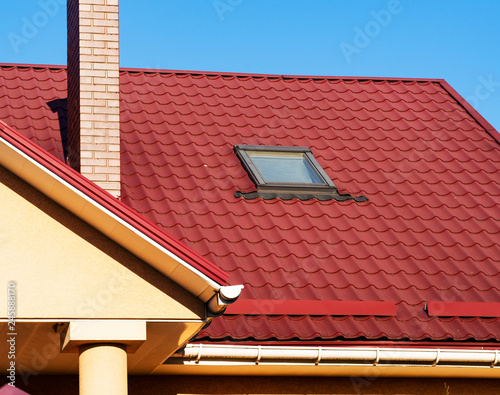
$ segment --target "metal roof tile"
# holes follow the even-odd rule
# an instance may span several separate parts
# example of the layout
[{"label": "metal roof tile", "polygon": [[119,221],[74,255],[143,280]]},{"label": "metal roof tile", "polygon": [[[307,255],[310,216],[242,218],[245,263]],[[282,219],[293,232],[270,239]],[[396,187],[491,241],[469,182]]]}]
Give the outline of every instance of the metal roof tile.
[{"label": "metal roof tile", "polygon": [[[145,73],[139,70],[121,72],[122,194],[124,202],[230,273],[230,282],[246,284],[242,297],[256,299],[387,300],[396,302],[397,316],[383,320],[379,317],[243,316],[221,316],[199,335],[203,341],[240,340],[299,340],[365,339],[500,340],[500,319],[429,317],[424,310],[426,300],[499,302],[499,245],[500,147],[471,109],[463,107],[444,82],[430,81],[244,76],[180,72]],[[233,195],[236,190],[251,191],[254,187],[231,149],[234,144],[309,146],[341,191],[369,196],[368,203],[265,200],[246,201]],[[64,119],[65,103],[61,101],[52,104],[59,109],[52,113],[46,102],[65,98],[65,70],[56,68],[0,67],[0,117],[61,159],[63,155],[59,116]]]}]

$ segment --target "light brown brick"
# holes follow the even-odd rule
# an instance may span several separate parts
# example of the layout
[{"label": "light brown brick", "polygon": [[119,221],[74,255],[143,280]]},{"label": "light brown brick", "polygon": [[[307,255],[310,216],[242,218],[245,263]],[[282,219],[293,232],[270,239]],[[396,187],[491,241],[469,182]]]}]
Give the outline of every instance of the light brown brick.
[{"label": "light brown brick", "polygon": [[116,99],[114,93],[103,92],[95,91],[93,95],[93,98],[99,100],[111,100]]},{"label": "light brown brick", "polygon": [[107,34],[118,35],[119,31],[119,29],[116,25],[116,27],[106,27],[105,32]]},{"label": "light brown brick", "polygon": [[118,128],[116,129],[109,129],[108,132],[108,136],[111,137],[118,139],[115,141],[119,141],[120,134],[120,130]]},{"label": "light brown brick", "polygon": [[[110,78],[114,78],[119,79],[119,76],[120,74],[118,69],[114,70],[106,70],[106,77]],[[113,84],[111,85],[115,86],[117,85]]]},{"label": "light brown brick", "polygon": [[91,151],[81,151],[80,156],[81,158],[85,158],[88,159],[93,157],[94,155],[95,154]]},{"label": "light brown brick", "polygon": [[94,55],[113,56],[116,56],[118,52],[116,49],[106,49],[96,48],[92,50]]},{"label": "light brown brick", "polygon": [[90,92],[80,91],[80,99],[92,99],[92,92]]},{"label": "light brown brick", "polygon": [[92,143],[94,144],[81,144],[81,148],[82,150],[95,151],[107,151],[106,148],[107,147],[103,144],[98,144]]},{"label": "light brown brick", "polygon": [[108,107],[112,107],[119,108],[120,104],[119,100],[107,100],[107,105]]},{"label": "light brown brick", "polygon": [[95,26],[80,26],[80,33],[85,33],[100,34],[104,34],[106,33],[106,29],[105,27]]},{"label": "light brown brick", "polygon": [[110,63],[118,65],[119,63],[119,54],[117,50],[115,53],[111,55],[107,55],[105,58],[107,63]]},{"label": "light brown brick", "polygon": [[80,16],[79,14],[80,20],[85,19],[93,20],[96,19],[105,19],[105,14],[101,12],[102,13],[92,11],[88,12],[84,11],[80,11]]},{"label": "light brown brick", "polygon": [[91,82],[90,80],[90,85],[95,84],[95,81],[92,79],[98,77],[96,78],[106,77],[106,72],[102,70],[83,70],[81,71],[80,72],[80,77],[92,77]]},{"label": "light brown brick", "polygon": [[95,19],[93,22],[93,26],[113,27],[118,27],[118,23],[116,20],[100,19]]},{"label": "light brown brick", "polygon": [[[82,70],[79,74],[83,77],[104,77],[106,76],[106,72],[102,70]],[[97,83],[94,81],[92,79],[90,83],[91,85]]]},{"label": "light brown brick", "polygon": [[[117,166],[112,167],[108,167],[106,163],[103,165],[99,166],[95,166],[94,171],[97,174],[101,173],[114,174],[120,174],[120,168]],[[99,161],[103,161],[106,162],[106,160],[104,159],[99,159]]]},{"label": "light brown brick", "polygon": [[121,178],[120,174],[108,174],[108,181],[111,182],[115,182],[120,183],[121,179]]},{"label": "light brown brick", "polygon": [[111,122],[95,122],[94,127],[97,129],[112,129],[116,127],[116,124]]},{"label": "light brown brick", "polygon": [[81,160],[81,164],[86,166],[103,167],[105,168],[107,163],[108,162],[104,159],[98,159],[92,158],[86,159],[88,158],[82,158]]},{"label": "light brown brick", "polygon": [[80,33],[80,40],[86,40],[84,41],[92,40],[92,36],[91,33]]},{"label": "light brown brick", "polygon": [[118,42],[119,38],[118,34],[114,35],[98,34],[93,34],[92,36],[92,40],[95,41],[99,42],[100,41],[108,43],[114,42]]},{"label": "light brown brick", "polygon": [[[94,78],[93,82],[96,84],[108,85],[112,85],[116,84],[116,83],[115,79],[111,78]],[[100,71],[105,73],[105,71],[103,70]],[[96,72],[100,70],[95,70]]]},{"label": "light brown brick", "polygon": [[118,5],[95,5],[93,8],[94,12],[113,13],[118,13]]},{"label": "light brown brick", "polygon": [[97,144],[107,145],[108,144],[113,144],[117,142],[116,139],[110,137],[110,136],[104,135],[106,136],[96,137],[93,141]]},{"label": "light brown brick", "polygon": [[79,26],[91,26],[92,24],[92,23],[91,19],[87,18],[80,18],[79,22]]},{"label": "light brown brick", "polygon": [[[83,127],[81,133],[95,138],[96,137],[101,137],[106,136],[106,130],[97,129],[93,127],[90,128],[86,128],[87,131],[84,131]],[[106,148],[104,147],[97,147],[96,145],[95,149],[98,150],[106,150]],[[86,148],[92,150],[92,147],[88,147]]]},{"label": "light brown brick", "polygon": [[87,106],[91,107],[96,106],[100,106],[104,107],[106,104],[107,103],[103,100],[86,99],[80,101],[82,107],[83,106]]},{"label": "light brown brick", "polygon": [[108,122],[115,122],[119,123],[120,121],[120,116],[118,111],[115,116],[115,114],[111,115],[112,114],[107,114],[106,117]]},{"label": "light brown brick", "polygon": [[120,162],[119,158],[117,159],[108,159],[107,162],[107,166],[110,167],[117,169],[119,171],[120,166]]},{"label": "light brown brick", "polygon": [[92,48],[80,47],[79,51],[80,55],[91,55],[93,54],[93,50]]},{"label": "light brown brick", "polygon": [[119,43],[116,41],[109,41],[111,42],[107,42],[105,47],[111,49],[118,49],[119,47]]},{"label": "light brown brick", "polygon": [[105,63],[94,63],[94,69],[97,70],[116,70],[117,68],[117,64],[111,63],[113,64]]},{"label": "light brown brick", "polygon": [[80,43],[81,47],[94,48],[104,48],[106,47],[106,43],[103,41],[94,41],[90,38],[87,40],[81,40]]},{"label": "light brown brick", "polygon": [[[92,166],[81,166],[80,172],[84,175],[88,175],[87,176],[92,174],[94,169]],[[90,178],[91,180],[91,177],[87,177]]]},{"label": "light brown brick", "polygon": [[95,107],[94,109],[94,113],[99,114],[105,114],[107,115],[112,114],[116,114],[118,113],[116,109],[116,108],[99,107]]},{"label": "light brown brick", "polygon": [[100,85],[88,84],[82,84],[80,87],[80,91],[83,92],[105,92],[107,91],[105,86]]},{"label": "light brown brick", "polygon": [[96,152],[95,157],[99,159],[118,159],[119,161],[119,152],[107,151],[105,152]]},{"label": "light brown brick", "polygon": [[79,2],[80,6],[85,5],[104,5],[106,4],[105,0],[80,0]]},{"label": "light brown brick", "polygon": [[106,56],[88,55],[80,55],[80,62],[92,62],[105,63],[106,61]]},{"label": "light brown brick", "polygon": [[[90,144],[94,142],[94,138],[93,136],[83,135],[82,137],[81,135],[80,142],[82,144]],[[93,151],[89,151],[87,152],[91,152]]]}]

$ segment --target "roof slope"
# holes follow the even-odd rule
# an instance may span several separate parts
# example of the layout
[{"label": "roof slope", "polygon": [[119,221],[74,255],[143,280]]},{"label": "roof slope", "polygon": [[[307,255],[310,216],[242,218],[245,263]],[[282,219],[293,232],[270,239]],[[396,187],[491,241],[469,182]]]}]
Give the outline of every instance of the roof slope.
[{"label": "roof slope", "polygon": [[[201,333],[199,339],[206,341],[377,339],[408,340],[500,340],[500,319],[497,312],[491,317],[431,317],[425,310],[427,302],[500,302],[500,146],[494,130],[442,80],[414,80],[263,76],[127,70],[121,71],[122,169],[122,200],[230,274],[231,284],[246,284],[240,299],[267,300],[260,310],[238,314],[238,304]],[[235,144],[261,145],[308,146],[342,193],[368,196],[368,202],[273,200],[235,198],[235,191],[249,192],[255,189],[232,149]],[[48,102],[63,116],[61,123],[64,127],[65,69],[5,67],[0,71],[0,117],[59,158],[64,157],[57,113],[50,113]],[[292,300],[395,302],[396,316],[314,314],[273,314],[269,300],[287,301]]]}]

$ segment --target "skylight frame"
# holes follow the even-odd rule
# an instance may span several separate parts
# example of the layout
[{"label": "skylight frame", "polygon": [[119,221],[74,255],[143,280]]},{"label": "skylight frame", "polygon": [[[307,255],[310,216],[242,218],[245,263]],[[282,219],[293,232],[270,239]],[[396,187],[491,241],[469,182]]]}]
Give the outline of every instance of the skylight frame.
[{"label": "skylight frame", "polygon": [[[235,145],[234,150],[248,174],[250,178],[256,186],[259,192],[273,192],[277,193],[282,192],[325,194],[337,193],[337,189],[335,185],[319,163],[315,158],[310,148],[306,147],[274,146],[250,145]],[[315,174],[324,182],[321,183],[287,182],[267,182],[259,169],[259,167],[252,159],[248,153],[253,151],[273,153],[296,153],[303,154],[307,160]]]}]

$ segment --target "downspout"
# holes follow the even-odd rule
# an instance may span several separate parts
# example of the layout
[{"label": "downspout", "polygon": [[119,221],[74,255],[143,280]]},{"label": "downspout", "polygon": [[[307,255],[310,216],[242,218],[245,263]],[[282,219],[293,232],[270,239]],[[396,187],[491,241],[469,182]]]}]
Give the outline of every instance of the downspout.
[{"label": "downspout", "polygon": [[198,364],[214,362],[255,364],[256,365],[265,363],[276,364],[288,364],[292,363],[317,365],[348,364],[361,364],[375,366],[383,366],[409,365],[435,367],[440,366],[458,365],[462,366],[499,368],[500,350],[483,350],[428,348],[423,349],[405,348],[312,347],[247,346],[202,344],[189,344],[183,349],[178,351],[173,357],[182,358],[185,362]]}]

